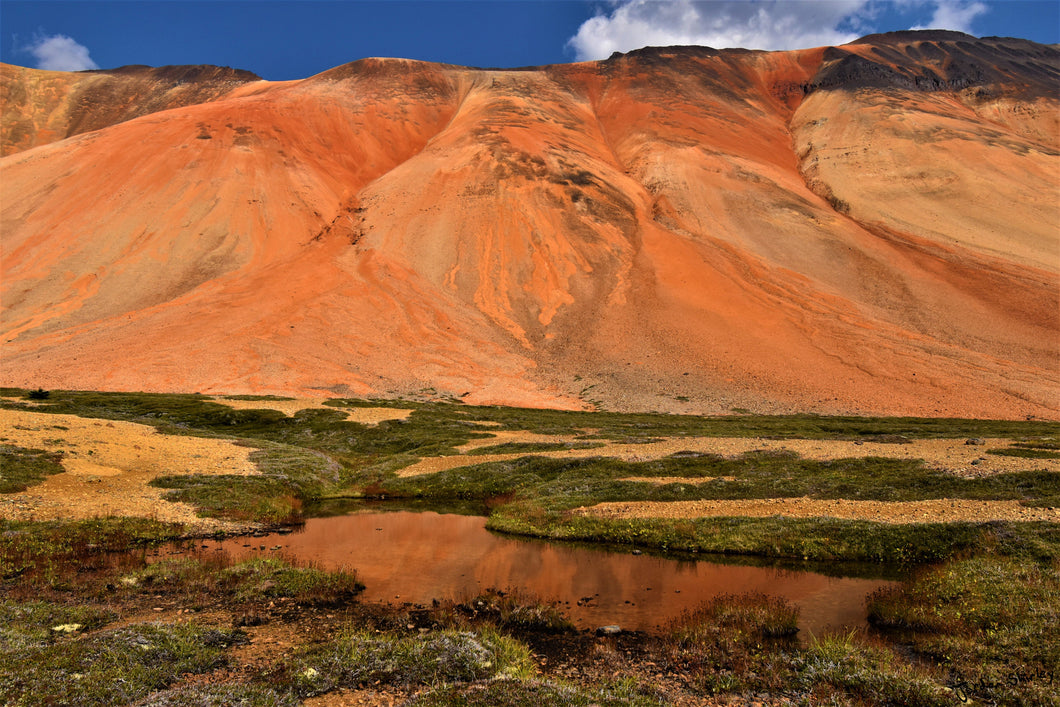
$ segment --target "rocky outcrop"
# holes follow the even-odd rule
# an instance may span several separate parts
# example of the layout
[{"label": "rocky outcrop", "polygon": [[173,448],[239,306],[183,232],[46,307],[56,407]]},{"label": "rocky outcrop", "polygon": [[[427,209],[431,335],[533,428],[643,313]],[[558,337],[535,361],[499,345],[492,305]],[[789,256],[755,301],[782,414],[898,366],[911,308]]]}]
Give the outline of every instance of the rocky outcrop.
[{"label": "rocky outcrop", "polygon": [[0,63],[0,111],[3,115],[0,130],[0,155],[6,155],[57,140],[100,129],[155,112],[216,100],[237,86],[261,79],[251,72],[215,66],[169,66],[165,67],[129,66],[111,70],[70,73],[38,71]]}]

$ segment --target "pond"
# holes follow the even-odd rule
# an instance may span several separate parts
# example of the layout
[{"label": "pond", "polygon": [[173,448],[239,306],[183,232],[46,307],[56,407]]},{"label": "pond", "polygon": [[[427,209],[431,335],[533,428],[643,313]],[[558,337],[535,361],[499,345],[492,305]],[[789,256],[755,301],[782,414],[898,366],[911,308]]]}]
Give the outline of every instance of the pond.
[{"label": "pond", "polygon": [[490,588],[512,590],[544,600],[560,602],[567,616],[581,629],[613,624],[632,630],[650,630],[719,595],[758,592],[786,598],[800,607],[800,629],[817,634],[828,628],[850,627],[865,624],[864,598],[874,590],[894,583],[881,579],[829,576],[819,572],[722,563],[715,558],[677,559],[634,553],[628,548],[568,544],[500,535],[485,529],[485,517],[431,512],[364,512],[308,520],[304,527],[290,534],[209,542],[238,558],[254,555],[281,556],[325,569],[353,568],[366,587],[362,599],[375,602],[430,604],[433,599],[467,600]]}]

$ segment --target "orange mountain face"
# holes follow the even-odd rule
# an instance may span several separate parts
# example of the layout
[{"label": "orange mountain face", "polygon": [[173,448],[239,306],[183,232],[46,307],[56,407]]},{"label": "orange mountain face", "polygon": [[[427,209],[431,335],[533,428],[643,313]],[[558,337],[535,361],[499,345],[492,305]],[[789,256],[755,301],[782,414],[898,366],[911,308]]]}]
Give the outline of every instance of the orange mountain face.
[{"label": "orange mountain face", "polygon": [[467,402],[706,413],[752,411],[1060,418],[1060,50],[1030,42],[935,32],[875,35],[841,47],[779,52],[686,48],[645,49],[599,62],[497,71],[389,59],[364,59],[301,81],[273,83],[228,68],[173,67],[64,74],[3,65],[0,179],[2,252],[2,384],[46,388],[374,396],[454,396]]}]

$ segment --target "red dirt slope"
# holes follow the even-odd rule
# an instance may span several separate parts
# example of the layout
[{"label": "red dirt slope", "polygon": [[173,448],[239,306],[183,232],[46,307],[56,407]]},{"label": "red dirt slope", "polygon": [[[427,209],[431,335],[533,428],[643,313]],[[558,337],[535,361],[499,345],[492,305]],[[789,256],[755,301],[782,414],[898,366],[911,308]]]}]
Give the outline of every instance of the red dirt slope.
[{"label": "red dirt slope", "polygon": [[[365,59],[295,83],[244,82],[206,72],[209,97],[127,120],[115,110],[95,113],[109,126],[10,155],[2,160],[3,383],[30,386],[248,393],[458,396],[469,402],[706,412],[752,410],[1060,418],[1060,206],[1059,51],[1029,42],[928,32],[875,36],[844,47],[773,53],[695,48],[646,49],[598,62],[494,72],[401,60]],[[32,70],[4,67],[5,85],[43,81]]]}]

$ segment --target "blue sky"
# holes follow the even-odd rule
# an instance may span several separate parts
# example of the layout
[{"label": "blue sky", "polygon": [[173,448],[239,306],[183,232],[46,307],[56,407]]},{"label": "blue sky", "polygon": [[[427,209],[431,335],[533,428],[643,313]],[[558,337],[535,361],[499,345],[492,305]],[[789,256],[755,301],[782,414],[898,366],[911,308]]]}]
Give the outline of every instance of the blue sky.
[{"label": "blue sky", "polygon": [[594,59],[647,45],[700,44],[717,47],[785,49],[840,43],[873,32],[932,27],[965,31],[978,36],[1017,36],[1044,43],[1060,43],[1060,0],[715,0],[707,3],[694,0],[384,0],[353,2],[338,0],[157,0],[64,1],[60,0],[0,1],[0,60],[18,65],[63,70],[115,67],[130,64],[214,64],[246,69],[272,80],[302,78],[366,56],[393,56],[485,67],[510,67]]}]

